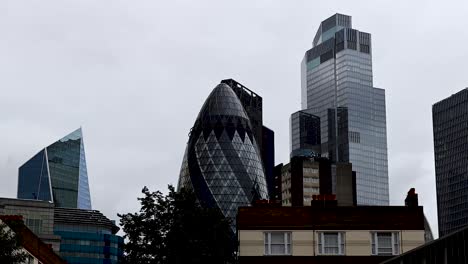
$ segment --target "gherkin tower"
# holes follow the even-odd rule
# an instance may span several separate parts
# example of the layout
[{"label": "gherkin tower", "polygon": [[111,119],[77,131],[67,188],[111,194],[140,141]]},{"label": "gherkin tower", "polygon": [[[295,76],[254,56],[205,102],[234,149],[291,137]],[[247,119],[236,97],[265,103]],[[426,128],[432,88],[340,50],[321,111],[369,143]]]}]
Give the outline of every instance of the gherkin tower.
[{"label": "gherkin tower", "polygon": [[235,226],[235,219],[238,207],[249,205],[257,199],[267,199],[268,195],[261,155],[248,115],[231,87],[226,84],[222,83],[215,87],[206,100],[191,130],[183,160],[177,189],[186,188],[193,190],[202,207],[219,208],[225,217],[231,220],[231,224]]}]

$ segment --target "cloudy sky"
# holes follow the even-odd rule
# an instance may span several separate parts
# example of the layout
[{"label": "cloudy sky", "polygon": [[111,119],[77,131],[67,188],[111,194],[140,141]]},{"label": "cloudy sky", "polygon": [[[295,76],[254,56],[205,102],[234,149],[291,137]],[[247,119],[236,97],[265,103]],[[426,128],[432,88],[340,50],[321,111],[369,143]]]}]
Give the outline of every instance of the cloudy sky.
[{"label": "cloudy sky", "polygon": [[338,12],[353,16],[353,27],[372,34],[374,85],[387,90],[387,124],[391,205],[401,205],[409,188],[415,186],[435,234],[437,230],[431,111],[431,104],[467,87],[466,66],[468,59],[466,23],[467,6],[454,1],[251,1],[206,1],[42,0],[2,0],[0,7],[0,197],[15,197],[17,185],[17,168],[42,148],[81,126],[84,134],[93,207],[116,219],[116,213],[133,212],[139,207],[136,198],[145,184],[153,190],[166,188],[167,184],[176,184],[188,133],[204,100],[221,79],[233,78],[260,94],[264,100],[264,122],[276,132],[276,163],[287,161],[289,146],[288,118],[290,114],[300,108],[300,62],[305,51],[310,48],[313,37],[321,21]]}]

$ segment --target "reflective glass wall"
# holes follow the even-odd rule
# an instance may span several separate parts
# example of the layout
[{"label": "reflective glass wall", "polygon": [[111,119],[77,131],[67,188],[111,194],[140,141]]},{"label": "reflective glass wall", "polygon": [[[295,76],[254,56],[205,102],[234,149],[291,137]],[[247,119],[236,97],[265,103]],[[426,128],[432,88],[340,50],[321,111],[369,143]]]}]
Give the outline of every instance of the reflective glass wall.
[{"label": "reflective glass wall", "polygon": [[320,156],[321,151],[320,147],[321,143],[320,124],[320,118],[307,112],[309,110],[304,110],[293,113],[290,118],[290,156],[292,157],[297,155],[300,156],[306,153],[310,156]]},{"label": "reflective glass wall", "polygon": [[87,209],[91,209],[91,203],[83,140],[81,128],[80,128],[49,146],[42,150],[19,168],[18,189],[18,198],[25,199],[33,199],[38,200],[53,201],[57,207],[63,207]]},{"label": "reflective glass wall", "polygon": [[[321,126],[322,156],[328,157],[334,161],[350,162],[356,172],[357,196],[357,203],[363,205],[388,205],[389,201],[385,103],[385,90],[373,87],[372,72],[371,35],[351,28],[351,17],[337,14],[323,22],[314,41],[314,47],[306,53],[301,65],[302,79],[302,106],[321,118]],[[343,127],[344,119],[347,127]],[[344,113],[341,109],[347,109]]]},{"label": "reflective glass wall", "polygon": [[468,89],[465,89],[433,105],[432,111],[433,119],[434,149],[438,214],[439,236],[443,236],[453,232],[468,224],[468,194],[467,196],[468,185]]},{"label": "reflective glass wall", "polygon": [[27,162],[19,168],[18,187],[18,198],[27,199],[37,200],[52,201],[52,192],[50,183],[49,178],[48,163],[46,155],[45,150],[42,150],[38,153]]}]

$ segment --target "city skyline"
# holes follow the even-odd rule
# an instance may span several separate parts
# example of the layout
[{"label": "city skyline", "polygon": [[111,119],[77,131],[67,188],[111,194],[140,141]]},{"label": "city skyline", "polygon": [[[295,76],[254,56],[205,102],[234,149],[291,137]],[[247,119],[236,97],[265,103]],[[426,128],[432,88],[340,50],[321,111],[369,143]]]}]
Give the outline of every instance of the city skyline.
[{"label": "city skyline", "polygon": [[[317,25],[324,19],[337,12],[353,15],[355,27],[372,33],[374,46],[373,57],[375,86],[386,88],[390,191],[390,204],[401,204],[408,188],[415,186],[435,234],[437,226],[435,218],[435,182],[431,116],[432,104],[466,87],[463,62],[468,54],[462,49],[437,52],[440,44],[432,32],[444,32],[458,43],[465,43],[463,19],[468,10],[468,6],[459,5],[455,7],[434,1],[364,3],[360,5],[346,2],[310,3],[306,1],[291,3],[272,2],[267,6],[262,3],[171,3],[167,4],[145,3],[125,4],[105,1],[100,3],[65,3],[57,1],[27,6],[15,1],[1,3],[0,19],[5,39],[0,45],[0,71],[4,74],[0,86],[5,93],[0,100],[0,177],[5,182],[0,188],[2,196],[15,197],[17,168],[41,148],[81,124],[86,132],[87,155],[93,205],[111,218],[118,212],[134,211],[137,205],[136,197],[144,184],[153,189],[164,189],[167,183],[176,184],[188,132],[209,90],[221,79],[232,77],[262,95],[264,100],[264,123],[276,133],[276,163],[285,162],[289,156],[289,116],[300,108],[300,63],[304,51],[310,48]],[[235,13],[239,19],[227,20],[225,13]],[[109,189],[109,182],[118,187]]]}]

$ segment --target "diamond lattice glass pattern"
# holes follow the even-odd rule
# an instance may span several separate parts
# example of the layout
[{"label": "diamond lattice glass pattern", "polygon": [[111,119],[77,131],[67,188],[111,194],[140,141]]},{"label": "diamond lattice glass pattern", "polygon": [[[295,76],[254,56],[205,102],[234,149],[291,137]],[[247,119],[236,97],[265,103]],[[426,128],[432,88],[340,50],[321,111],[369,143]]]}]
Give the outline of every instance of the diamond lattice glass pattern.
[{"label": "diamond lattice glass pattern", "polygon": [[249,119],[238,98],[231,88],[225,84],[220,84],[212,92],[203,106],[192,129],[182,164],[178,188],[188,188],[193,190],[203,206],[219,208],[224,215],[231,221],[233,230],[238,206],[250,205],[254,200],[267,198],[267,190],[264,173],[264,169],[261,161],[259,149],[254,137]]}]

